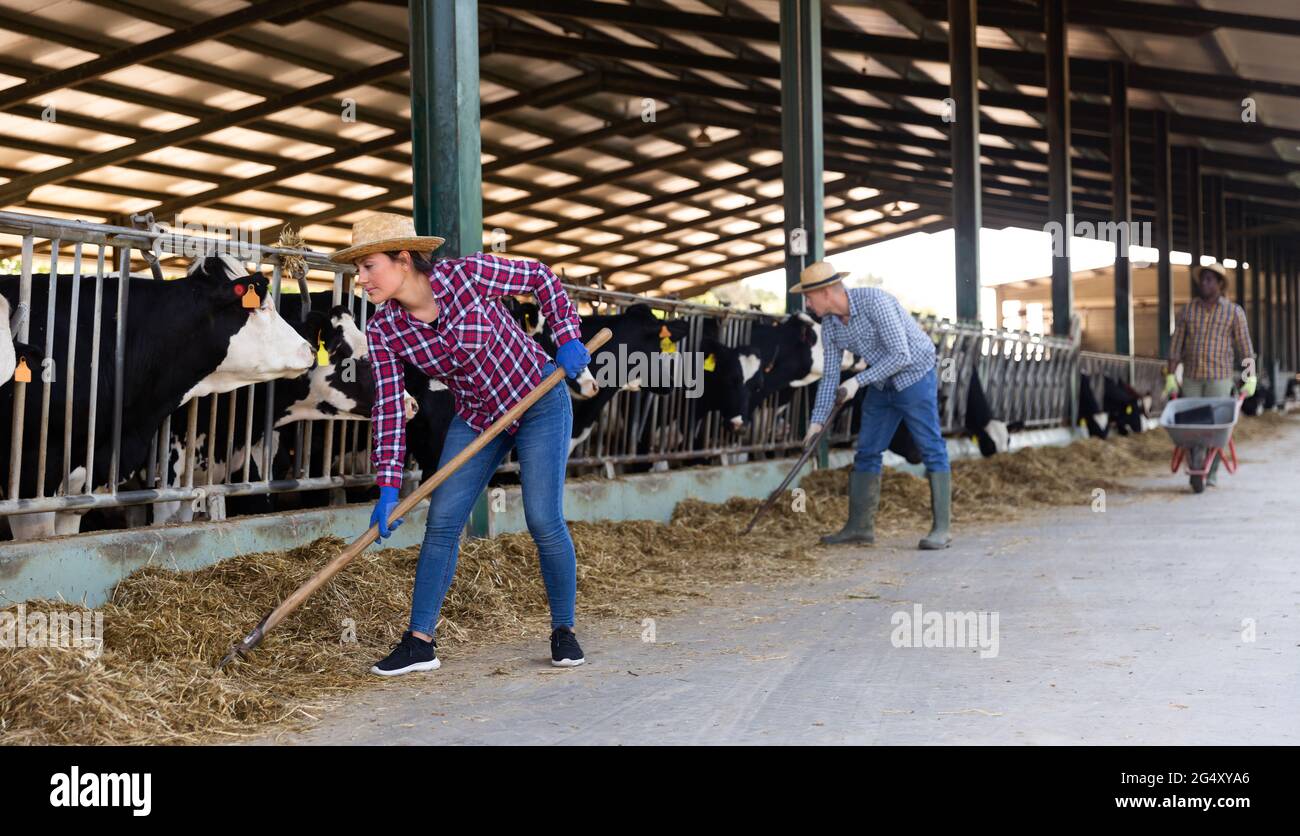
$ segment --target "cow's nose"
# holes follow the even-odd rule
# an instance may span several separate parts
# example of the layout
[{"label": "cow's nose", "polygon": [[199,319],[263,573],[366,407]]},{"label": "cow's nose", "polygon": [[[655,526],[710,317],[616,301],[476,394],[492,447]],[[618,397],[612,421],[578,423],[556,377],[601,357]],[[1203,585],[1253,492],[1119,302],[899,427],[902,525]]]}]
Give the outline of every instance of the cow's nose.
[{"label": "cow's nose", "polygon": [[315,353],[307,342],[303,340],[298,349],[298,357],[299,365],[304,369],[310,369],[315,363]]},{"label": "cow's nose", "polygon": [[731,418],[730,422],[733,429],[738,431],[744,427],[744,421],[743,417],[738,415]]}]

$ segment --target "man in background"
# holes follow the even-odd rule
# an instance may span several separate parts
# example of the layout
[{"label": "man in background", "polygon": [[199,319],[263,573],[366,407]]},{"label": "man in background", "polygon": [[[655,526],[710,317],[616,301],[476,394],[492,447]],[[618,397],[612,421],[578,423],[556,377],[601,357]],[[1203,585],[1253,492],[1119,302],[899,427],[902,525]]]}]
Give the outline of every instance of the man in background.
[{"label": "man in background", "polygon": [[[1196,274],[1196,297],[1191,299],[1179,315],[1171,343],[1167,369],[1166,396],[1177,387],[1174,372],[1180,362],[1184,365],[1181,392],[1182,397],[1226,397],[1232,394],[1237,359],[1253,361],[1254,355],[1244,308],[1226,298],[1227,275],[1219,264],[1198,267]],[[1242,392],[1248,397],[1254,393],[1256,382],[1253,365],[1243,373]],[[1205,484],[1216,486],[1219,460],[1216,456]]]}]

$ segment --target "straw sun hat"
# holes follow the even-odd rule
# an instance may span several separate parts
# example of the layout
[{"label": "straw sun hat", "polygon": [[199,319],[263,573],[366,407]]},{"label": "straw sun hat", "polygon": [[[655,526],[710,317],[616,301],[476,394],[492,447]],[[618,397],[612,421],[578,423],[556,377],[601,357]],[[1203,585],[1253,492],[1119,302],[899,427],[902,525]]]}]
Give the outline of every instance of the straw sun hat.
[{"label": "straw sun hat", "polygon": [[797,294],[811,291],[830,286],[842,281],[849,274],[845,272],[837,272],[829,262],[823,261],[818,261],[809,265],[801,271],[799,283],[790,287],[789,292]]},{"label": "straw sun hat", "polygon": [[445,242],[444,238],[433,236],[420,236],[416,234],[414,223],[411,218],[389,213],[374,213],[355,222],[352,229],[352,245],[329,256],[335,263],[352,263],[372,253],[406,250],[413,252],[433,252]]}]

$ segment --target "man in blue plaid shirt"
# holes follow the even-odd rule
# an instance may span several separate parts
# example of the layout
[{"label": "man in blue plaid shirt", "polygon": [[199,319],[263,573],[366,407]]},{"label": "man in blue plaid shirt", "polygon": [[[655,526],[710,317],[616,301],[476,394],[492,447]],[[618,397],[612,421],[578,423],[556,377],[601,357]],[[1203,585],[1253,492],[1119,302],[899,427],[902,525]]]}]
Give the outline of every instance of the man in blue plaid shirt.
[{"label": "man in blue plaid shirt", "polygon": [[[810,309],[821,318],[825,375],[820,382],[805,443],[809,442],[825,425],[838,394],[846,402],[851,401],[862,386],[868,387],[863,400],[860,435],[850,480],[848,522],[840,532],[823,536],[822,543],[874,543],[874,517],[879,506],[882,456],[902,420],[922,452],[931,491],[933,524],[930,533],[918,543],[921,549],[945,549],[950,543],[951,474],[946,445],[939,427],[935,349],[933,342],[893,296],[877,288],[846,289],[841,282],[846,274],[837,272],[828,262],[817,262],[802,270],[799,283],[789,290],[805,294]],[[868,368],[840,383],[836,374],[845,349],[867,361]]]}]

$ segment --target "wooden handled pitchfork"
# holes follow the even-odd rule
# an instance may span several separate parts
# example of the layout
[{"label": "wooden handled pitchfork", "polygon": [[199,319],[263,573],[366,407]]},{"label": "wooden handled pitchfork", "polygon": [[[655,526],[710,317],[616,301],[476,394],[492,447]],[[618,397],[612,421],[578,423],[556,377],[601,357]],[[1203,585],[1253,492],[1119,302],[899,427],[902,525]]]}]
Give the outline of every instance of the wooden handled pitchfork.
[{"label": "wooden handled pitchfork", "polygon": [[[366,548],[378,538],[378,525],[372,526],[275,608],[223,658],[217,667],[223,668],[237,657],[243,658],[257,646],[267,634]],[[398,503],[389,519],[389,524],[406,514],[493,439],[518,418],[550,390],[565,379],[566,374],[564,368],[557,368],[526,396],[500,417],[462,451]],[[612,337],[612,331],[603,327],[585,346],[592,354]]]},{"label": "wooden handled pitchfork", "polygon": [[761,516],[772,508],[817,448],[847,402],[838,393],[832,410],[821,430],[807,444],[802,454],[794,464],[785,478],[756,511],[746,527],[741,531],[741,535],[747,535],[754,527]]}]

